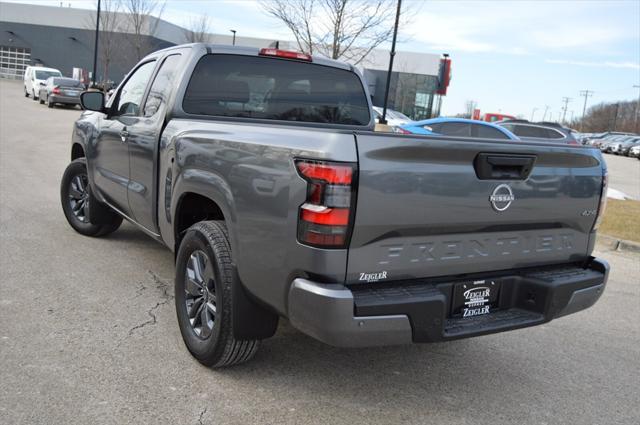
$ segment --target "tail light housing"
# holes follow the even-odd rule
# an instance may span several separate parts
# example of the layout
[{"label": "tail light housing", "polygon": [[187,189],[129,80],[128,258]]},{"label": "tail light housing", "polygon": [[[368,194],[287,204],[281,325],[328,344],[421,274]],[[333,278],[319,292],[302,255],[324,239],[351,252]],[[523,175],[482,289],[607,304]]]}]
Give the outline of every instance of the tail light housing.
[{"label": "tail light housing", "polygon": [[282,58],[287,59],[293,59],[311,62],[312,58],[311,55],[299,52],[293,51],[282,50],[273,48],[262,48],[259,53],[259,55],[264,56],[270,56]]},{"label": "tail light housing", "polygon": [[60,88],[56,86],[56,87],[53,88],[52,93],[56,94],[60,94],[61,92],[60,93]]},{"label": "tail light housing", "polygon": [[311,160],[296,160],[295,165],[299,174],[307,183],[307,194],[305,202],[299,207],[298,228],[298,239],[302,244],[323,248],[347,248],[351,234],[355,207],[355,190],[356,168],[354,164]]},{"label": "tail light housing", "polygon": [[601,223],[606,209],[607,198],[608,178],[608,173],[606,168],[604,168],[603,173],[601,191],[601,195],[597,213],[596,220],[593,227],[593,231],[597,230]]}]

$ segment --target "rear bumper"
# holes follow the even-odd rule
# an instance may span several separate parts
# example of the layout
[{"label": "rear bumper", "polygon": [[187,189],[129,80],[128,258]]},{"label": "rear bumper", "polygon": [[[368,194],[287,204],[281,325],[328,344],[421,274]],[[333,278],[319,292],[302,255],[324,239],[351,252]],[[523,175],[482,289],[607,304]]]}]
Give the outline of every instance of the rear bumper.
[{"label": "rear bumper", "polygon": [[301,331],[321,341],[334,346],[357,347],[443,341],[482,335],[538,325],[559,317],[583,310],[593,305],[602,294],[608,278],[609,266],[604,260],[592,258],[586,267],[571,265],[511,271],[499,274],[503,283],[497,309],[489,314],[472,318],[450,318],[450,311],[453,286],[456,282],[452,280],[392,282],[383,284],[360,285],[350,288],[335,284],[329,285],[298,278],[294,280],[289,291],[288,312],[290,323]]},{"label": "rear bumper", "polygon": [[80,104],[80,99],[79,97],[75,97],[58,95],[50,95],[49,98],[50,99],[52,103],[69,104]]}]

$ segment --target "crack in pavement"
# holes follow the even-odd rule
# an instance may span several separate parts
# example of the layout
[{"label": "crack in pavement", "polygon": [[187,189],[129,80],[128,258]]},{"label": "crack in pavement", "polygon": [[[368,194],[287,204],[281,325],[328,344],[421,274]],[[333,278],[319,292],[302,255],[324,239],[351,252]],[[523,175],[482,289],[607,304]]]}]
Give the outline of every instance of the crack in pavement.
[{"label": "crack in pavement", "polygon": [[199,416],[198,423],[200,425],[204,425],[203,418],[204,414],[207,412],[207,408],[205,407],[203,411],[201,411]]},{"label": "crack in pavement", "polygon": [[[151,277],[155,284],[155,288],[161,290],[161,301],[157,301],[155,305],[148,309],[147,314],[151,318],[129,329],[126,336],[122,339],[118,345],[125,339],[133,335],[135,331],[143,328],[147,326],[157,324],[157,315],[153,312],[161,306],[166,304],[174,298],[168,291],[170,287],[169,283],[160,277],[151,270],[147,270],[147,272]],[[136,290],[136,297],[143,294],[141,293],[148,288],[141,282]]]},{"label": "crack in pavement", "polygon": [[151,318],[151,319],[144,322],[133,327],[128,331],[128,335],[131,336],[135,330],[140,329],[148,325],[155,325],[157,322],[157,316],[152,312],[158,308],[158,307],[167,303],[171,300],[167,299],[161,302],[157,302],[155,306],[154,306],[146,312]]}]

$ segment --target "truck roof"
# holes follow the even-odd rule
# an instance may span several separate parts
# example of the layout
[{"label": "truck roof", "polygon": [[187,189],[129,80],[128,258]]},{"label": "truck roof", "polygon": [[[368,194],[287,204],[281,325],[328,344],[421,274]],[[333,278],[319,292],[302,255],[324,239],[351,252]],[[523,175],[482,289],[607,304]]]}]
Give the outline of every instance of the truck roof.
[{"label": "truck roof", "polygon": [[[206,43],[188,43],[190,44],[185,44],[173,46],[151,53],[150,56],[180,48],[190,47],[206,49],[208,53],[229,54],[252,56],[259,56],[261,48],[242,46],[223,45]],[[311,63],[353,71],[355,69],[351,64],[321,56],[311,55],[312,59]],[[291,61],[296,59],[287,59]]]}]

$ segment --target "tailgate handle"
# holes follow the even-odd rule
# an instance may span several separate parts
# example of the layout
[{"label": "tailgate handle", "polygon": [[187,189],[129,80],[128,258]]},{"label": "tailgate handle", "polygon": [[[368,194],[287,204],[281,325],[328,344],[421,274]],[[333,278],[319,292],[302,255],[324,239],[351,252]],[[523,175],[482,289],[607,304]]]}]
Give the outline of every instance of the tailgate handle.
[{"label": "tailgate handle", "polygon": [[474,167],[478,178],[482,180],[523,180],[527,178],[531,172],[536,159],[536,155],[511,155],[499,154],[479,153],[474,160]]}]

